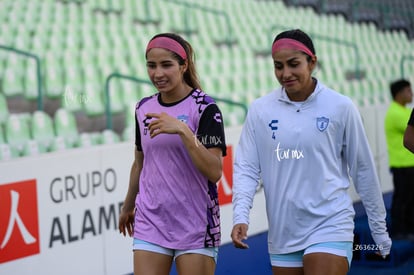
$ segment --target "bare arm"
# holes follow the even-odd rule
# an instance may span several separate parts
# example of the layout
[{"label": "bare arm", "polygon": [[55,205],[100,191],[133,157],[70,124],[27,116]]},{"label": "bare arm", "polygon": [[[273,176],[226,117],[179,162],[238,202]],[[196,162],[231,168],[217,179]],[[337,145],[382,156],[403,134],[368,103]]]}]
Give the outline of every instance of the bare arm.
[{"label": "bare arm", "polygon": [[404,134],[404,138],[403,143],[405,147],[413,153],[414,153],[414,126],[408,124]]},{"label": "bare arm", "polygon": [[133,235],[134,214],[135,210],[135,200],[137,195],[139,191],[139,177],[142,169],[144,156],[142,152],[135,150],[135,155],[134,160],[131,167],[130,174],[129,184],[127,193],[121,211],[119,219],[119,231],[125,236],[127,232],[129,236]]},{"label": "bare arm", "polygon": [[179,134],[182,140],[188,151],[193,162],[200,172],[208,178],[212,182],[216,182],[221,179],[222,173],[222,150],[216,147],[207,149],[197,138],[191,131],[185,123],[179,122],[182,124],[180,128]]},{"label": "bare arm", "polygon": [[155,118],[149,125],[150,135],[153,138],[162,133],[174,134],[178,134],[181,138],[194,164],[202,174],[208,178],[212,182],[216,182],[222,177],[222,150],[219,148],[213,148],[207,149],[197,138],[184,122],[172,117],[165,113],[157,114],[151,113],[146,115]]}]

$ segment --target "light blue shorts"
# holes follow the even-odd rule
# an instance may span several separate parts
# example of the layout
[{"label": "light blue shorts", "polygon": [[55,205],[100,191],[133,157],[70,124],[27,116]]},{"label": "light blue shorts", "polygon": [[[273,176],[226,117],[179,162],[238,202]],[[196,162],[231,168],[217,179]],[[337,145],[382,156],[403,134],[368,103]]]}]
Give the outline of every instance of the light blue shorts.
[{"label": "light blue shorts", "polygon": [[181,250],[175,249],[171,249],[160,246],[159,245],[148,242],[134,238],[133,243],[133,250],[141,250],[153,252],[162,254],[174,257],[174,261],[178,256],[185,254],[192,254],[190,253],[205,255],[209,257],[212,257],[217,264],[218,254],[218,247],[203,248],[197,249]]},{"label": "light blue shorts", "polygon": [[349,266],[350,266],[352,260],[353,250],[353,242],[325,242],[312,245],[307,248],[303,250],[291,253],[285,254],[270,254],[270,260],[272,266],[285,267],[303,267],[303,256],[307,254],[318,252],[327,253],[345,257],[347,258]]}]

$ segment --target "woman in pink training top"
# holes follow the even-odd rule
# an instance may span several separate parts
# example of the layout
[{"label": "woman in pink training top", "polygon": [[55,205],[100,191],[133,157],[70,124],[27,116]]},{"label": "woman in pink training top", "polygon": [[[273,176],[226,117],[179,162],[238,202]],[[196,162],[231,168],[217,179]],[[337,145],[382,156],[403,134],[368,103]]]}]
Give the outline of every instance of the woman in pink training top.
[{"label": "woman in pink training top", "polygon": [[220,110],[213,100],[201,90],[193,60],[193,51],[191,45],[178,35],[169,33],[155,35],[149,42],[146,51],[147,69],[149,77],[158,92],[139,101],[136,106],[136,126],[135,157],[131,170],[129,187],[119,219],[119,229],[122,234],[133,236],[134,275],[168,275],[174,259],[179,274],[213,275],[215,270],[218,250],[220,243],[220,220],[217,188],[216,183],[222,176],[222,158],[226,153],[223,122]]}]

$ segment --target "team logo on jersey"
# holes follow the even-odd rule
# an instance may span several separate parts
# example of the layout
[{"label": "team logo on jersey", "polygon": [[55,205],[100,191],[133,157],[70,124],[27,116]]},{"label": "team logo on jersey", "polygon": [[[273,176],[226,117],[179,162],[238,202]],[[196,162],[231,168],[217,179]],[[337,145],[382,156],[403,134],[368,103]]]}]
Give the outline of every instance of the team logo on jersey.
[{"label": "team logo on jersey", "polygon": [[190,116],[184,115],[180,115],[176,117],[178,118],[177,119],[187,124],[189,117]]},{"label": "team logo on jersey", "polygon": [[142,121],[144,125],[144,127],[143,131],[144,135],[147,135],[148,131],[148,127],[150,123],[150,119],[151,121],[152,117],[147,117],[149,116],[145,117],[146,118]]},{"label": "team logo on jersey", "polygon": [[222,123],[221,113],[217,112],[218,113],[215,113],[214,117],[213,117],[216,122],[218,123]]},{"label": "team logo on jersey", "polygon": [[316,122],[318,130],[322,132],[326,130],[328,126],[329,122],[329,119],[325,117],[318,117]]}]

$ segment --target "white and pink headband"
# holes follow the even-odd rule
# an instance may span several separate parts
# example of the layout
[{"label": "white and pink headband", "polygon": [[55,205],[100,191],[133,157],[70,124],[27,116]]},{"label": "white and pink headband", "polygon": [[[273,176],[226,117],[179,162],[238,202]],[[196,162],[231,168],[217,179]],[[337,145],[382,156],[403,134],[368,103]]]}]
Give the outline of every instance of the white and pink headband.
[{"label": "white and pink headband", "polygon": [[307,46],[300,42],[294,39],[286,38],[282,38],[273,43],[272,48],[272,55],[277,51],[283,49],[289,49],[298,50],[305,53],[310,56],[313,57],[314,55],[310,49]]},{"label": "white and pink headband", "polygon": [[151,40],[148,44],[146,50],[146,54],[150,50],[154,48],[161,48],[169,50],[177,54],[182,58],[185,60],[186,58],[187,60],[187,54],[183,46],[175,40],[171,38],[163,36],[159,36]]}]

